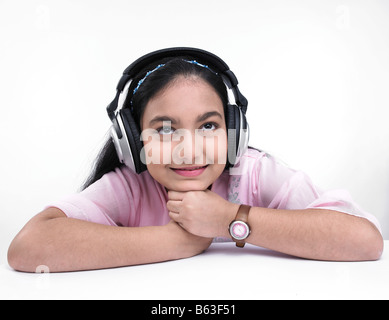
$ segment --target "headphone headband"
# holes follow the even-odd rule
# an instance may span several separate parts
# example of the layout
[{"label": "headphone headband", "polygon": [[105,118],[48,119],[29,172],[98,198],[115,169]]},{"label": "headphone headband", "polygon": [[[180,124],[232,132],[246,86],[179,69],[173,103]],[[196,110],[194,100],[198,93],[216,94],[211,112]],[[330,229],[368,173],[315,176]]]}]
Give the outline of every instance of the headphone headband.
[{"label": "headphone headband", "polygon": [[221,59],[212,53],[200,49],[194,48],[178,47],[174,47],[155,51],[147,54],[139,58],[124,70],[123,74],[133,77],[139,73],[143,68],[155,61],[168,57],[190,56],[205,61],[210,64],[217,69],[218,72],[224,72],[230,69],[229,68],[228,65]]},{"label": "headphone headband", "polygon": [[209,65],[212,69],[220,75],[225,83],[233,92],[235,99],[237,105],[241,108],[243,113],[245,114],[247,110],[248,101],[240,92],[238,88],[238,81],[235,75],[224,61],[213,53],[203,50],[195,48],[183,47],[174,47],[151,52],[139,58],[126,68],[116,88],[117,92],[115,99],[108,105],[107,112],[111,120],[113,120],[115,116],[115,112],[118,107],[118,103],[120,94],[124,89],[126,84],[136,76],[142,70],[147,66],[156,61],[169,57],[189,56]]}]

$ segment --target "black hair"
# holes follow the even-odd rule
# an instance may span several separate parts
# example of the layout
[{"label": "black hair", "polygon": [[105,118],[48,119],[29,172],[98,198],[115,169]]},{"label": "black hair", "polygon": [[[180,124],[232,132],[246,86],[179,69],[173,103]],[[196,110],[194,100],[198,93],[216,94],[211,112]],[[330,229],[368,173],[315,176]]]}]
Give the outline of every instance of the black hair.
[{"label": "black hair", "polygon": [[[193,76],[198,77],[205,81],[215,89],[223,104],[225,116],[228,103],[228,95],[226,86],[220,76],[214,72],[211,65],[207,68],[186,61],[192,57],[179,57],[177,58],[165,58],[143,69],[132,81],[126,98],[124,103],[123,108],[130,108],[134,118],[139,125],[144,112],[149,100],[165,89],[181,76],[185,77],[189,77]],[[99,153],[95,161],[91,172],[81,188],[83,190],[103,177],[106,173],[110,172],[123,165],[119,160],[113,143],[111,138],[107,139]],[[139,87],[135,94],[133,94],[134,89],[138,86],[139,81],[144,78],[149,71],[154,69],[161,64],[165,65],[149,75]]]}]

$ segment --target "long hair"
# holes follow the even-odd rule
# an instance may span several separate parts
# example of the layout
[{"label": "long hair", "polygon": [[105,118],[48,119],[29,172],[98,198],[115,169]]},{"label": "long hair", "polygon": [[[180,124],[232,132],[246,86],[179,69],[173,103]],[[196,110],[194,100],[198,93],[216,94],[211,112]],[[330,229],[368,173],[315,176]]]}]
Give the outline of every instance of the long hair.
[{"label": "long hair", "polygon": [[[140,127],[140,123],[146,107],[151,98],[152,98],[174,83],[179,76],[190,77],[194,76],[200,78],[205,81],[214,88],[223,103],[225,115],[228,103],[228,95],[226,86],[221,77],[211,70],[195,64],[186,62],[191,57],[179,57],[177,58],[165,58],[150,65],[145,68],[133,79],[123,106],[123,108],[130,108],[134,118]],[[81,188],[82,191],[101,178],[107,173],[123,165],[119,160],[112,140],[109,138],[104,144],[95,161],[91,172]],[[154,70],[160,63],[165,65],[154,72],[145,77],[150,70]],[[139,87],[139,80],[144,79],[141,85]],[[133,94],[135,87],[137,89],[135,94]]]}]

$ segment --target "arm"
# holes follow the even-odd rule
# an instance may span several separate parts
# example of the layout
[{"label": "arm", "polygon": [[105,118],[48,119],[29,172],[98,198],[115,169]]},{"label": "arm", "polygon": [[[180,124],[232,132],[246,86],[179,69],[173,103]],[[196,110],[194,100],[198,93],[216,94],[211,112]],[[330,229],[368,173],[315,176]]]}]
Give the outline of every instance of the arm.
[{"label": "arm", "polygon": [[[250,209],[249,224],[252,232],[245,242],[291,255],[309,259],[344,261],[378,260],[383,252],[383,240],[379,231],[368,220],[335,211],[316,209],[294,210],[280,210],[255,207]],[[228,226],[235,218],[239,205],[230,203],[214,193],[208,190],[204,191],[183,193],[175,192],[169,192],[169,199],[168,206],[170,217],[191,233],[201,236],[216,236],[229,237]]]},{"label": "arm", "polygon": [[11,244],[8,253],[9,264],[16,270],[30,272],[35,272],[37,266],[44,265],[49,267],[50,272],[55,272],[98,269],[143,264],[189,257],[200,253],[208,247],[212,240],[192,235],[172,221],[164,226],[131,228],[107,226],[75,219],[67,218],[63,212],[55,208],[49,208],[31,219],[15,238]]},{"label": "arm", "polygon": [[378,230],[366,219],[335,211],[316,209],[294,210],[280,210],[260,208],[252,208],[249,217],[249,224],[253,230],[246,242],[303,258],[321,260],[344,261],[378,260],[383,250],[383,239]]}]

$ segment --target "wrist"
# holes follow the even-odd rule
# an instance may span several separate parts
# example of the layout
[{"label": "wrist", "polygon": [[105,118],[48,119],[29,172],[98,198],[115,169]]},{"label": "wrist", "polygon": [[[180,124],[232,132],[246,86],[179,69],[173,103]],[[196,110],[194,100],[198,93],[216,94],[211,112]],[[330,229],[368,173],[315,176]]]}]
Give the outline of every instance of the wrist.
[{"label": "wrist", "polygon": [[239,209],[240,205],[235,203],[228,202],[228,205],[226,210],[225,211],[225,217],[224,221],[223,228],[221,231],[221,237],[227,238],[231,238],[231,236],[229,232],[229,227],[232,221],[235,220],[236,215]]},{"label": "wrist", "polygon": [[169,239],[170,246],[170,250],[172,255],[171,260],[186,258],[199,254],[207,249],[211,244],[213,239],[199,236],[192,234],[183,228],[177,223],[171,220],[168,224],[164,226],[166,231],[166,239]]}]

